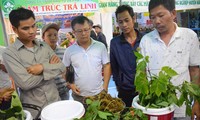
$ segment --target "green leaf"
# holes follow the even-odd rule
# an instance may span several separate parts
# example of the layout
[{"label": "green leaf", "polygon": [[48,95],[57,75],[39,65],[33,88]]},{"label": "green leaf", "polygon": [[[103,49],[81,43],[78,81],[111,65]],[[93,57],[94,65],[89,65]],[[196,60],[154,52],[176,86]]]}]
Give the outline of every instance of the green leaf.
[{"label": "green leaf", "polygon": [[141,73],[137,73],[140,75],[136,75],[136,77],[134,81],[134,83],[136,87],[136,91],[138,91],[140,93],[144,94],[148,94],[149,93],[148,80],[146,78],[144,73],[140,72]]},{"label": "green leaf", "polygon": [[86,104],[88,105],[92,103],[92,100],[90,99],[86,99]]},{"label": "green leaf", "polygon": [[151,104],[150,108],[159,108],[157,104]]},{"label": "green leaf", "polygon": [[161,71],[160,70],[159,75],[157,78],[158,80],[162,81],[165,85],[169,84],[169,78]]},{"label": "green leaf", "polygon": [[177,75],[178,75],[178,73],[170,67],[166,66],[164,66],[163,68],[162,66],[162,71],[166,72],[168,76],[169,75],[171,77],[173,77]]},{"label": "green leaf", "polygon": [[134,53],[137,58],[138,59],[142,59],[143,57],[143,55],[136,51],[134,51]]},{"label": "green leaf", "polygon": [[157,104],[158,106],[167,107],[169,106],[169,103],[165,101],[161,102]]},{"label": "green leaf", "polygon": [[146,99],[151,99],[152,98],[152,94],[148,94],[150,95],[146,95],[145,98]]},{"label": "green leaf", "polygon": [[178,97],[177,99],[176,93],[169,93],[168,96],[168,100],[169,104],[174,104],[172,103],[177,104],[178,102]]},{"label": "green leaf", "polygon": [[137,66],[136,70],[146,71],[144,70],[146,70],[146,62],[145,61],[141,61]]},{"label": "green leaf", "polygon": [[149,62],[149,56],[145,56],[145,60],[148,64]]},{"label": "green leaf", "polygon": [[155,93],[158,97],[162,94],[160,93],[165,93],[167,89],[166,83],[164,81],[160,80],[154,80],[152,83],[151,87],[150,88],[150,93]]},{"label": "green leaf", "polygon": [[108,116],[112,116],[112,114],[107,112],[98,111],[98,114],[100,118],[108,120],[107,119]]},{"label": "green leaf", "polygon": [[192,114],[192,110],[190,105],[186,105],[186,115],[191,116]]},{"label": "green leaf", "polygon": [[184,84],[187,91],[192,94],[196,96],[200,96],[200,89],[199,85],[195,84],[191,84],[193,83],[189,84],[191,83],[182,83]]}]

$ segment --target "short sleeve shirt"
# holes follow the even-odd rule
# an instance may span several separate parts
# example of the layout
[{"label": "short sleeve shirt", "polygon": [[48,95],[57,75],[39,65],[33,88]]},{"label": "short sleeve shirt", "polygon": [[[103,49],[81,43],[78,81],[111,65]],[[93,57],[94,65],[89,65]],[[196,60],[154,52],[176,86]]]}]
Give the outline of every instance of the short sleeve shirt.
[{"label": "short sleeve shirt", "polygon": [[[176,76],[170,81],[176,86],[181,84],[185,81],[190,81],[190,76],[188,67],[191,66],[199,66],[200,64],[200,54],[199,43],[198,38],[195,32],[190,29],[186,28],[181,28],[176,25],[176,30],[167,46],[161,39],[157,30],[155,30],[144,36],[141,41],[140,45],[142,54],[145,56],[149,56],[149,61],[150,61],[147,67],[147,69],[149,69],[151,74],[156,74],[160,71],[163,66],[168,66],[175,70],[178,74],[178,76]],[[175,115],[175,117],[185,117],[185,107],[184,105],[180,108],[176,108]]]},{"label": "short sleeve shirt", "polygon": [[63,62],[67,68],[70,64],[74,67],[75,73],[75,82],[76,86],[80,89],[80,95],[83,96],[91,96],[95,95],[99,93],[103,90],[103,85],[102,87],[103,82],[102,71],[103,64],[109,63],[110,62],[107,51],[105,45],[97,41],[93,40],[92,40],[91,44],[86,50],[80,46],[79,46],[77,42],[71,46],[67,48],[64,54],[63,61]]}]

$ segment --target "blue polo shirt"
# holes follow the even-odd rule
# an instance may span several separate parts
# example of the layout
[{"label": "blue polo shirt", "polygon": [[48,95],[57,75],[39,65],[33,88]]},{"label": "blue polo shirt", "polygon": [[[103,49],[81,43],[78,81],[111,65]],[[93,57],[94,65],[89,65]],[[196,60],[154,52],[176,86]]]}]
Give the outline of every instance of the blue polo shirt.
[{"label": "blue polo shirt", "polygon": [[134,82],[136,70],[136,57],[134,54],[134,52],[139,46],[140,41],[142,37],[142,34],[139,33],[139,31],[135,30],[137,33],[137,38],[135,43],[133,46],[129,43],[127,41],[125,38],[123,33],[120,35],[116,37],[111,40],[110,49],[110,60],[112,71],[113,77],[114,82],[115,80],[116,85],[119,89],[126,90],[131,92],[135,92]]}]

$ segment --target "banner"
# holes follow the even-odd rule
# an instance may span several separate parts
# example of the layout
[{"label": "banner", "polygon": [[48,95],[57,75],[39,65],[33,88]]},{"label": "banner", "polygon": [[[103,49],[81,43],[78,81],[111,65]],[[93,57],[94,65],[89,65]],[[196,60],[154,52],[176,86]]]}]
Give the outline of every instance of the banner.
[{"label": "banner", "polygon": [[[134,12],[148,12],[148,5],[150,0],[121,0],[122,2],[122,4],[127,4],[131,6],[132,8],[133,6]],[[195,9],[200,9],[200,0],[175,0],[176,4],[176,10]],[[115,12],[116,8],[120,5],[119,0],[99,0],[99,6],[100,12]]]},{"label": "banner", "polygon": [[[2,1],[0,4],[3,11],[4,17],[8,17],[8,15],[11,10],[20,6],[22,6],[31,10],[34,12],[36,16],[39,15],[47,15],[52,14],[50,15],[61,14],[81,13],[91,12],[112,13],[113,13],[120,4],[120,0],[0,0]],[[149,0],[121,0],[123,4],[127,4],[133,7],[134,11],[137,12],[148,12],[148,8]],[[179,10],[192,9],[196,9],[200,8],[200,0],[176,0],[176,9]]]},{"label": "banner", "polygon": [[[122,4],[127,4],[131,6],[132,8],[133,6],[134,12],[147,12],[148,10],[148,6],[149,0],[122,0]],[[119,0],[108,0],[110,1],[106,0],[99,0],[99,6],[100,12],[115,12],[116,9],[120,4]]]},{"label": "banner", "polygon": [[39,15],[50,15],[63,14],[80,13],[91,12],[95,12],[99,10],[98,1],[99,0],[2,0],[1,4],[4,15],[4,17],[8,17],[8,15],[12,9],[23,6],[21,7],[27,8],[33,11],[36,16]]},{"label": "banner", "polygon": [[79,16],[84,14],[80,13],[75,13],[73,14],[66,14],[50,15],[46,15],[36,16],[36,19],[37,23],[36,21],[37,28],[41,28],[45,25],[49,23],[57,23],[60,27],[61,29],[65,29],[70,28],[71,30],[71,21],[74,17]]}]

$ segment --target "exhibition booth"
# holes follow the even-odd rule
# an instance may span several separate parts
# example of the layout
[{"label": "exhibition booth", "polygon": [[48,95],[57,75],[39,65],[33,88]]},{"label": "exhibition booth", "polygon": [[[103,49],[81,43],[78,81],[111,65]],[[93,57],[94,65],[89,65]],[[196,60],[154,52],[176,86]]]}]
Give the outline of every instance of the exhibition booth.
[{"label": "exhibition booth", "polygon": [[[99,24],[102,26],[102,31],[105,35],[107,40],[108,50],[110,45],[110,40],[115,36],[121,34],[117,24],[115,15],[115,11],[117,7],[121,4],[127,4],[133,7],[136,17],[135,28],[141,31],[146,33],[152,30],[153,26],[149,18],[148,7],[149,0],[1,0],[0,5],[0,45],[7,46],[13,43],[15,40],[16,35],[12,29],[8,16],[11,10],[21,6],[31,10],[34,12],[36,18],[37,34],[36,38],[41,39],[42,37],[42,29],[46,24],[51,23],[56,23],[60,26],[59,35],[59,40],[66,39],[66,33],[72,31],[71,26],[71,21],[77,16],[83,15],[87,17],[93,21],[94,25]],[[176,0],[176,4],[177,16],[175,22],[180,26],[190,28],[195,31],[200,39],[200,0]],[[81,118],[86,112],[83,105],[74,101],[69,100],[67,101],[61,101],[53,103],[38,112],[38,117],[41,111],[41,120],[53,120],[62,117],[62,112],[65,119],[77,118]],[[105,109],[110,105],[117,106],[122,106],[123,109],[116,112],[122,115],[125,105],[121,100],[121,105],[115,103],[111,103],[115,100],[110,100],[111,102],[107,105]],[[173,114],[174,106],[165,109],[165,113],[170,111],[170,117],[173,117]],[[151,117],[155,118],[154,113],[149,113]],[[30,113],[27,113],[26,116],[27,120]],[[168,117],[168,113],[164,116],[164,117]],[[71,117],[75,112],[75,116]],[[138,100],[135,100],[137,104]],[[155,113],[159,113],[157,110]],[[32,116],[31,116],[30,120],[32,120]],[[156,116],[163,117],[161,115]],[[68,108],[68,110],[65,109]]]},{"label": "exhibition booth", "polygon": [[[149,0],[2,0],[0,9],[1,9],[0,15],[1,17],[0,33],[1,39],[0,45],[5,45],[5,46],[10,44],[14,41],[15,35],[10,24],[8,17],[10,11],[15,8],[22,6],[31,10],[35,13],[37,23],[36,24],[38,28],[37,34],[37,38],[41,39],[41,28],[46,24],[53,22],[59,24],[61,28],[59,32],[60,39],[65,38],[65,33],[71,31],[70,23],[73,18],[77,16],[82,15],[86,16],[90,19],[93,20],[94,24],[101,24],[103,32],[107,39],[108,47],[111,39],[120,32],[117,26],[116,20],[114,12],[115,12],[117,6],[121,4],[127,4],[133,7],[134,12],[138,13],[136,15],[136,23],[135,27],[139,29],[143,27],[143,30],[149,30],[149,28],[153,27],[149,19],[148,4]],[[188,27],[193,28],[199,35],[200,4],[200,0],[176,0],[176,8],[178,12],[177,18],[177,22],[179,26]]]}]

